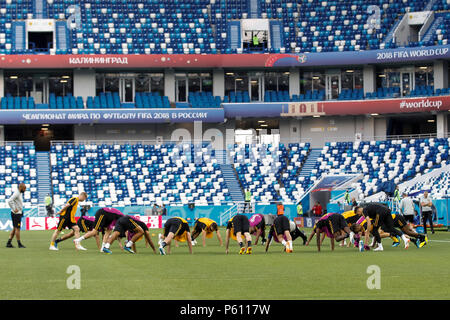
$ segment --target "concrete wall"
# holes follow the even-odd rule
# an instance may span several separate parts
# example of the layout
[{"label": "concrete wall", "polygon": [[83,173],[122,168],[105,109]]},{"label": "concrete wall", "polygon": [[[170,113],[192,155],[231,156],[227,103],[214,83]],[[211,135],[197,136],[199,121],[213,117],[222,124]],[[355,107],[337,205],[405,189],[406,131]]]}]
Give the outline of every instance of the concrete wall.
[{"label": "concrete wall", "polygon": [[4,71],[2,70],[0,70],[0,97],[3,97],[4,95]]},{"label": "concrete wall", "polygon": [[[76,125],[74,129],[74,141],[84,141],[88,140],[109,141],[119,140],[140,141],[144,140],[155,141],[159,138],[169,142],[172,138],[179,142],[181,136],[194,141],[213,141],[214,149],[221,149],[234,143],[234,131],[237,124],[233,118],[222,124],[196,123],[168,124],[98,125]],[[313,147],[322,147],[326,141],[354,141],[356,133],[361,133],[363,140],[382,139],[386,137],[386,117],[352,116],[345,117],[328,117],[296,119],[281,119],[279,124],[280,142],[287,144],[293,142],[310,142]]]},{"label": "concrete wall", "polygon": [[[409,39],[414,36],[414,30],[410,26],[408,23],[408,19],[402,19],[402,20],[397,29],[394,35],[396,44],[402,46],[409,43]],[[416,33],[416,38],[417,36],[417,31]]]},{"label": "concrete wall", "polygon": [[368,93],[369,92],[371,93],[376,91],[376,71],[375,66],[371,65],[367,65],[363,67],[363,88],[364,94]]},{"label": "concrete wall", "polygon": [[449,131],[448,124],[448,112],[441,112],[436,115],[436,121],[437,137],[440,138],[447,138],[448,132]]},{"label": "concrete wall", "polygon": [[435,89],[437,89],[448,88],[449,82],[449,68],[448,61],[440,60],[436,60],[438,61],[435,61],[433,66],[434,78],[434,85]]},{"label": "concrete wall", "polygon": [[224,70],[222,69],[214,69],[213,72],[213,96],[220,96],[223,100],[225,93],[225,77]]},{"label": "concrete wall", "polygon": [[360,133],[362,137],[362,139],[372,139],[374,135],[374,119],[375,118],[371,117],[359,116],[361,117],[355,117],[355,134]]},{"label": "concrete wall", "polygon": [[383,117],[376,117],[374,121],[374,133],[377,138],[377,140],[382,140],[386,138],[387,130],[387,118]]},{"label": "concrete wall", "polygon": [[180,124],[137,124],[129,125],[125,124],[121,125],[76,125],[74,128],[74,140],[77,141],[95,140],[102,141],[126,140],[131,141],[143,141],[141,140],[156,141],[159,136],[166,142],[174,138],[178,141],[180,137],[185,137],[194,141],[206,140],[211,141],[212,136],[217,143],[225,144],[225,132],[226,126],[222,124],[192,123],[184,123]]},{"label": "concrete wall", "polygon": [[87,70],[84,69],[80,70],[73,70],[73,88],[75,97],[80,96],[84,98],[82,99],[86,102],[87,97],[92,96],[92,97],[96,95],[96,79],[94,70]]},{"label": "concrete wall", "polygon": [[301,125],[301,135],[302,139],[309,140],[312,147],[322,147],[326,141],[353,141],[356,130],[356,123],[354,117],[321,117],[319,118],[310,118],[302,120]]},{"label": "concrete wall", "polygon": [[174,71],[170,69],[164,71],[164,95],[168,97],[171,102],[175,101],[175,75]]},{"label": "concrete wall", "polygon": [[293,142],[310,142],[312,147],[322,147],[325,142],[334,141],[354,141],[356,133],[361,133],[363,140],[371,140],[375,137],[386,137],[386,119],[364,116],[348,116],[344,117],[325,117],[315,118],[293,119],[280,119],[280,141],[285,144]]},{"label": "concrete wall", "polygon": [[280,141],[284,143],[297,142],[301,140],[301,120],[295,119],[281,119],[279,123]]},{"label": "concrete wall", "polygon": [[292,68],[291,70],[290,68],[289,79],[289,92],[290,96],[297,95],[301,94],[300,93],[300,71],[297,67],[296,69]]}]

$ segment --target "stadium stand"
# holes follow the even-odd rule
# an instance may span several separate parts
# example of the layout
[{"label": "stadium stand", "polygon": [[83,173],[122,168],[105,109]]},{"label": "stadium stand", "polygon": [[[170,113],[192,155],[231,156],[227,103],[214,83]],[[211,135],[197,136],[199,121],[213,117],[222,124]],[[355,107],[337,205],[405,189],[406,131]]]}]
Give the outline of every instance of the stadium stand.
[{"label": "stadium stand", "polygon": [[[70,94],[64,96],[55,96],[55,94],[50,94],[48,104],[35,104],[33,97],[14,97],[10,96],[1,98],[0,109],[83,109],[87,108],[90,109],[94,108],[98,109],[131,108],[170,108],[171,106],[167,96],[162,97],[156,93],[136,93],[135,103],[121,103],[118,93],[114,93],[106,92],[94,97],[88,96],[85,102],[81,96],[75,97]],[[210,102],[209,97],[207,101],[203,99],[196,103],[196,107],[202,106],[203,107],[220,107],[220,102],[216,99]]]},{"label": "stadium stand", "polygon": [[252,200],[267,203],[272,201],[276,201],[280,199],[277,189],[279,189],[278,181],[281,177],[282,170],[286,169],[288,152],[283,144],[275,145],[267,145],[263,144],[247,145],[242,146],[234,145],[231,150],[229,148],[229,155],[235,168],[242,186],[244,190],[249,189],[252,194]]},{"label": "stadium stand", "polygon": [[287,165],[285,169],[281,174],[279,194],[282,199],[289,199],[289,194],[295,199],[299,199],[303,195],[305,191],[300,184],[298,189],[296,182],[292,177],[298,177],[299,173],[311,151],[310,143],[290,143],[288,146]]},{"label": "stadium stand", "polygon": [[364,99],[364,96],[363,89],[357,89],[353,90],[347,89],[343,89],[339,95],[338,100],[360,100]]},{"label": "stadium stand", "polygon": [[189,95],[188,99],[191,106],[191,107],[196,108],[204,108],[217,107],[215,108],[221,107],[221,103],[222,101],[220,97],[221,96],[213,96],[211,92],[190,92]]},{"label": "stadium stand", "polygon": [[[187,204],[226,203],[232,201],[223,178],[221,171],[210,145],[187,145],[187,149],[172,144],[156,145],[134,144],[96,145],[52,144],[51,159],[53,192],[57,201],[73,195],[80,189],[87,191],[91,196],[93,202],[104,200],[105,204],[115,204],[124,205],[160,202]],[[322,149],[314,167],[306,178],[298,175],[311,150],[309,143],[298,143],[273,145],[257,144],[229,147],[228,152],[243,190],[250,189],[253,201],[267,203],[283,200],[287,203],[291,203],[298,199],[317,181],[325,174],[354,173],[362,173],[364,177],[361,182],[357,183],[356,189],[368,196],[380,191],[383,183],[391,180],[398,184],[448,162],[450,139],[414,139],[350,142],[328,142]],[[197,163],[191,162],[197,151],[202,159]],[[201,156],[202,152],[211,154],[211,156]],[[441,179],[448,179],[447,175],[443,174]]]},{"label": "stadium stand", "polygon": [[237,92],[231,92],[226,102],[235,103],[250,102],[250,99],[248,91],[243,91],[245,92],[239,91],[235,91]]},{"label": "stadium stand", "polygon": [[2,109],[34,109],[35,107],[34,98],[32,97],[29,98],[25,97],[18,97],[6,96],[8,97],[3,97],[1,98],[0,107]]},{"label": "stadium stand", "polygon": [[[412,195],[416,195],[420,194],[425,190],[432,194],[434,199],[441,199],[445,197],[450,195],[449,189],[450,183],[450,171],[443,171],[439,175],[428,178],[409,186],[406,186],[402,191]],[[425,170],[426,173],[433,171]]]},{"label": "stadium stand", "polygon": [[231,198],[223,177],[217,160],[213,158],[215,154],[210,145],[205,144],[199,145],[186,144],[181,146],[173,144],[156,145],[136,144],[86,144],[52,144],[50,155],[53,191],[55,202],[72,196],[82,189],[90,194],[90,201],[104,205],[151,205],[156,202],[184,205],[190,203],[199,204],[217,204],[230,202]]},{"label": "stadium stand", "polygon": [[[185,204],[228,203],[231,199],[218,164],[210,145],[188,145],[181,148],[175,144],[153,145],[133,144],[95,145],[53,144],[50,155],[53,192],[56,201],[72,196],[80,190],[88,191],[94,203],[123,205],[160,203]],[[254,201],[265,203],[283,200],[289,203],[295,201],[325,174],[352,173],[362,172],[364,176],[356,188],[367,195],[379,192],[381,183],[392,180],[397,184],[408,180],[420,173],[425,173],[448,162],[450,139],[422,139],[326,143],[310,175],[305,179],[299,179],[299,172],[311,150],[309,143],[269,145],[262,144],[241,146],[235,145],[228,151],[243,189],[250,189]],[[0,201],[11,195],[13,185],[23,182],[31,186],[24,196],[26,205],[37,203],[36,159],[33,145],[7,145],[0,148]],[[408,188],[410,192],[428,186],[436,195],[446,191],[449,175],[445,172],[431,180]],[[197,152],[201,159],[197,163],[191,162]]]},{"label": "stadium stand", "polygon": [[25,183],[28,187],[23,196],[24,200],[24,206],[28,208],[32,205],[36,205],[38,201],[37,196],[38,193],[37,186],[36,154],[34,146],[31,144],[20,144],[10,143],[0,147],[0,208],[8,208],[6,201],[15,191],[19,183]]},{"label": "stadium stand", "polygon": [[[389,181],[393,181],[397,184],[412,178],[417,174],[424,172],[424,170],[438,166],[449,160],[449,148],[450,140],[443,138],[432,138],[430,139],[412,139],[376,141],[346,142],[329,142],[322,148],[321,155],[307,178],[300,181],[302,190],[307,190],[325,174],[354,173],[360,173],[364,175],[362,181],[358,183],[356,188],[367,196],[380,191],[382,183]],[[298,198],[292,193],[287,195],[293,201]],[[291,181],[297,182],[295,176],[290,176]]]},{"label": "stadium stand", "polygon": [[309,143],[291,144],[286,148],[282,143],[278,146],[255,145],[235,146],[229,151],[242,186],[244,189],[249,188],[255,201],[268,202],[282,200],[286,202],[294,202],[298,199],[317,181],[325,174],[354,173],[360,173],[364,175],[362,182],[357,184],[356,188],[366,195],[371,195],[380,191],[381,186],[384,182],[393,180],[397,184],[412,178],[418,174],[447,162],[449,155],[449,139],[431,139],[415,139],[351,142],[329,142],[322,148],[321,153],[309,175],[305,177],[299,176],[300,170],[311,150]]},{"label": "stadium stand", "polygon": [[[33,7],[33,1],[12,1],[2,0],[0,4],[0,54],[23,53],[49,53],[50,49],[44,52],[38,48],[14,47],[14,21],[35,18],[46,18],[69,22],[70,29],[61,31],[68,34],[66,46],[53,50],[57,54],[196,54],[235,53],[239,50],[230,48],[228,31],[231,21],[250,17],[275,20],[280,24],[279,45],[271,48],[263,48],[264,52],[322,52],[353,51],[396,47],[392,42],[384,43],[384,39],[391,29],[405,13],[424,10],[428,1],[412,0],[407,2],[401,1],[327,1],[315,0],[296,2],[288,2],[279,0],[265,1],[255,1],[255,6],[250,6],[250,2],[237,0],[181,0],[176,2],[111,0],[107,1],[101,0],[81,3],[74,0],[60,0],[46,1],[40,11]],[[418,46],[440,44],[446,44],[449,38],[448,27],[448,12],[436,13],[435,26],[426,40],[415,42],[411,41],[407,46]],[[369,9],[373,4],[380,8],[380,32],[375,33],[372,26],[367,22],[372,13]],[[431,9],[438,12],[450,10],[450,4],[443,0],[434,2]]]}]

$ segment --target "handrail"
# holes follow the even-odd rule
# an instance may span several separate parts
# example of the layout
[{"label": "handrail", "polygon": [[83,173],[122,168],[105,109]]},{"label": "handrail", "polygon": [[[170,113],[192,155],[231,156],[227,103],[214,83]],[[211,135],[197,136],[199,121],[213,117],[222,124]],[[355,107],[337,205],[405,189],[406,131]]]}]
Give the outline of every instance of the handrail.
[{"label": "handrail", "polygon": [[204,143],[209,144],[213,141],[203,140],[197,140],[193,139],[189,141],[184,141],[162,140],[152,139],[148,140],[144,139],[135,140],[125,139],[114,139],[109,140],[99,139],[100,140],[90,139],[86,140],[81,140],[52,140],[50,145],[55,145],[60,144],[64,145],[67,144],[71,144],[76,145],[85,144],[89,145],[90,144],[98,145],[103,144],[121,144],[119,145],[126,144],[156,144],[160,145],[173,144],[177,145],[188,144],[200,144]]},{"label": "handrail", "polygon": [[[249,202],[241,201],[236,201],[238,202],[234,202],[234,205],[220,215],[220,225],[224,225],[224,222],[228,221],[230,219],[241,211],[242,213],[243,207],[245,210],[245,205]],[[256,202],[252,201],[250,203],[250,212],[248,213],[253,213],[255,212],[254,207],[255,209]],[[268,204],[276,203],[278,202],[271,202]]]},{"label": "handrail", "polygon": [[[434,17],[434,11],[429,11],[425,19],[425,22],[420,29],[418,33],[418,40],[421,41],[422,41],[424,37],[430,29],[432,26],[435,20]],[[432,0],[428,3],[427,7],[433,2],[436,0]],[[423,10],[426,11],[428,10]]]},{"label": "handrail", "polygon": [[[212,143],[212,141],[204,140],[176,141],[169,140],[141,139],[131,140],[133,139],[115,139],[107,140],[101,139],[97,140],[93,139],[86,140],[52,140],[50,144],[72,144],[76,145],[83,144],[135,144],[139,143],[144,144],[187,144]],[[373,136],[368,138],[362,137],[361,142],[376,141],[422,139],[438,138],[437,133],[430,133],[426,134],[396,135]],[[323,136],[321,139],[323,143],[330,142],[352,142],[356,141],[355,136],[332,136],[334,137]],[[26,140],[24,141],[0,141],[0,146],[17,145],[30,146],[34,146],[34,140]],[[317,141],[317,138],[305,138],[295,139],[291,138],[289,139],[284,139],[279,143],[283,144],[294,143],[309,143],[307,142]],[[251,145],[268,145],[269,143],[259,143],[255,137],[252,141]],[[444,133],[445,138],[450,137],[450,132]],[[227,149],[225,145],[223,150]]]},{"label": "handrail", "polygon": [[13,146],[17,145],[26,146],[34,146],[34,141],[30,140],[26,140],[24,141],[0,141],[0,146]]},{"label": "handrail", "polygon": [[[318,140],[323,144],[330,142],[354,142],[358,141],[363,142],[377,141],[400,140],[423,139],[439,138],[437,133],[430,133],[428,134],[399,135],[372,136],[367,138],[363,137],[359,140],[355,139],[355,136],[332,136],[334,137],[323,136],[318,138],[314,138],[306,139],[305,138],[299,139],[284,139],[280,142],[285,144],[290,143],[304,143],[309,142],[312,140],[317,143]],[[450,132],[443,134],[446,136],[445,139],[450,137]]]},{"label": "handrail", "polygon": [[[164,203],[165,205],[174,206],[187,206],[190,204],[194,204],[197,206],[202,206],[207,205],[207,206],[219,204],[225,206],[233,206],[237,204],[243,204],[247,202],[243,201],[229,201],[211,202],[211,201],[200,204],[195,204],[195,201],[191,201],[193,202],[186,203],[174,202]],[[86,206],[95,207],[101,207],[106,205],[102,205],[98,202],[87,201],[79,204],[80,207]],[[281,201],[275,201],[261,202],[251,201],[253,208],[255,204],[266,205],[278,204]],[[116,203],[110,206],[120,207],[125,206],[138,206],[145,207],[150,205],[146,204],[139,204],[135,203],[120,205]],[[151,205],[156,204],[162,203],[159,201],[153,201]],[[61,203],[56,204],[55,202],[54,206],[61,206]]]},{"label": "handrail", "polygon": [[406,19],[407,14],[404,14],[402,18],[401,19],[397,19],[386,36],[383,42],[385,44],[392,41],[393,39],[395,43],[395,35],[402,22]]},{"label": "handrail", "polygon": [[[342,199],[346,200],[345,199],[345,193],[343,193],[335,197],[330,199],[329,202],[332,203],[337,203],[341,202]],[[351,195],[355,190],[355,188],[351,188],[350,190],[349,188],[349,195]]]},{"label": "handrail", "polygon": [[450,164],[436,168],[433,168],[431,171],[424,173],[421,175],[416,176],[413,178],[400,184],[399,187],[402,190],[409,188],[417,184],[418,183],[426,182],[430,180],[432,178],[438,177],[444,172],[450,172]]},{"label": "handrail", "polygon": [[[144,144],[187,144],[212,143],[212,141],[203,140],[177,141],[166,140],[168,141],[137,139],[138,140],[122,139],[107,140],[101,139],[97,140],[93,139],[87,140],[54,140],[50,142],[53,144],[73,144],[77,145],[82,144],[135,144],[139,143]],[[437,133],[429,133],[425,134],[395,135],[389,135],[364,137],[360,140],[356,140],[354,136],[324,136],[320,138],[323,143],[332,142],[352,142],[359,141],[363,142],[376,141],[401,140],[424,139],[438,138]],[[284,139],[280,141],[281,144],[296,143],[309,143],[307,142],[317,141],[317,138],[305,138],[295,139],[291,138],[289,139]],[[259,143],[255,136],[250,145],[268,145],[271,143]],[[29,142],[13,141],[4,142],[9,144],[20,143],[18,144],[34,143],[31,141]],[[450,137],[450,132],[446,132],[444,138]],[[227,149],[225,145],[223,150]]]},{"label": "handrail", "polygon": [[[139,204],[135,202],[124,204],[122,205],[118,204],[118,201],[114,201],[112,205],[106,204],[102,204],[98,201],[94,203],[90,201],[78,204],[81,208],[82,206],[99,207],[104,207],[108,206],[119,207],[135,206],[146,207],[150,207],[156,204],[163,204],[167,206],[187,206],[193,204],[196,206],[205,206],[218,205],[227,206],[236,204],[232,201],[209,202],[202,202],[201,204],[197,204],[193,201],[188,203],[172,202],[165,203],[160,201],[151,201],[151,204]],[[59,205],[63,202],[59,201],[57,205]]]},{"label": "handrail", "polygon": [[220,215],[220,219],[219,223],[220,225],[224,225],[224,222],[230,219],[233,211],[237,210],[238,204],[239,203],[235,203],[234,205]]}]

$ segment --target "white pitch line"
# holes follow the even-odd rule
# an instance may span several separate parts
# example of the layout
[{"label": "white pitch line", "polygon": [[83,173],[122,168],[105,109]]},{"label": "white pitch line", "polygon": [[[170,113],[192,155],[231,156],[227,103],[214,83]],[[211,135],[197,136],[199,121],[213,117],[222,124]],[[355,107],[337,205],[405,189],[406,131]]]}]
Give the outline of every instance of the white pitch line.
[{"label": "white pitch line", "polygon": [[437,242],[446,242],[450,243],[450,240],[430,240],[428,241]]}]

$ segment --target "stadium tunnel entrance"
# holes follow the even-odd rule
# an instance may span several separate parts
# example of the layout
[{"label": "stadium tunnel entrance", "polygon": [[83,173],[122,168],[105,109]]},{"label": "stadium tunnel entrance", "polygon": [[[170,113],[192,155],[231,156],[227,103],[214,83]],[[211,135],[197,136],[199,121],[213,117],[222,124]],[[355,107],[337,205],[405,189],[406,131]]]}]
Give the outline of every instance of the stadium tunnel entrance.
[{"label": "stadium tunnel entrance", "polygon": [[400,115],[392,116],[388,117],[387,128],[386,134],[389,136],[402,135],[408,135],[431,134],[437,134],[436,116],[432,114],[422,113],[419,116],[418,114],[412,115]]},{"label": "stadium tunnel entrance", "polygon": [[259,119],[251,118],[253,119],[238,120],[236,121],[235,140],[236,144],[250,144],[255,143],[276,144],[280,142],[279,119]]},{"label": "stadium tunnel entrance", "polygon": [[74,140],[74,125],[54,125],[44,124],[42,125],[29,125],[25,126],[19,125],[9,125],[4,127],[4,133],[5,141],[33,141],[36,151],[50,151],[51,141],[70,141]]},{"label": "stadium tunnel entrance", "polygon": [[33,50],[37,52],[48,52],[52,47],[53,49],[53,32],[28,32],[28,49]]}]

